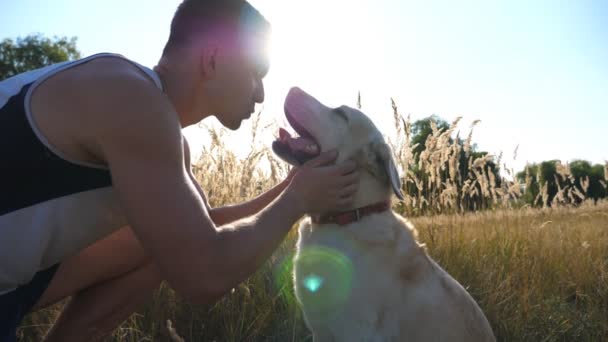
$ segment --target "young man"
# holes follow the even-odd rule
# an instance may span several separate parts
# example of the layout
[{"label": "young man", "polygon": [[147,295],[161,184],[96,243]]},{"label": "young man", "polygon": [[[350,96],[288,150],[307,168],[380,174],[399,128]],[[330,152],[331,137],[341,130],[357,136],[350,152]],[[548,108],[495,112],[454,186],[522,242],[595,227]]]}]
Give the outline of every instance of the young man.
[{"label": "young man", "polygon": [[335,153],[325,152],[299,168],[280,184],[249,202],[222,208],[210,208],[190,169],[189,150],[180,130],[213,114],[227,128],[237,129],[264,98],[262,79],[268,67],[260,46],[269,29],[263,17],[243,0],[185,0],[179,7],[172,21],[170,37],[158,64],[153,71],[117,55],[102,54],[29,72],[0,82],[0,190],[0,341],[14,341],[17,325],[26,313],[47,306],[67,297],[73,297],[47,336],[47,341],[93,341],[105,336],[134,311],[164,279],[183,296],[195,303],[211,303],[257,270],[279,244],[295,222],[304,214],[348,207],[357,189],[357,176],[354,163],[334,165]]}]

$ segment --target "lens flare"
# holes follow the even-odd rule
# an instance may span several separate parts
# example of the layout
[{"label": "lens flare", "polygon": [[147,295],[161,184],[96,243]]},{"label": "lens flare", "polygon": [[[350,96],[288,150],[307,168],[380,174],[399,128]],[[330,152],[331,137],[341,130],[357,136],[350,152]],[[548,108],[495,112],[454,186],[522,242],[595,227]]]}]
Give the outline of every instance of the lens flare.
[{"label": "lens flare", "polygon": [[303,282],[305,288],[314,293],[315,292],[323,285],[324,279],[314,274],[309,275],[304,278]]},{"label": "lens flare", "polygon": [[311,246],[303,249],[297,254],[294,263],[297,296],[306,311],[321,314],[334,314],[340,311],[351,295],[353,282],[353,265],[349,258],[340,252],[331,248],[320,246]]},{"label": "lens flare", "polygon": [[329,319],[339,314],[351,295],[353,286],[354,270],[351,260],[344,254],[334,249],[323,246],[316,245],[303,248],[296,254],[289,253],[283,256],[282,260],[275,265],[273,273],[276,288],[289,306],[297,306],[314,315],[315,319]]}]

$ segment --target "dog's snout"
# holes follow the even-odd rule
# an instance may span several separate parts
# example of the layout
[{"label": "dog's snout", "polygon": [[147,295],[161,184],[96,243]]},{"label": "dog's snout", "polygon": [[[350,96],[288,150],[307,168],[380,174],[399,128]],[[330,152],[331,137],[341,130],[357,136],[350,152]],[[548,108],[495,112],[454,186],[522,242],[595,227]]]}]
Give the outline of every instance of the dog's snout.
[{"label": "dog's snout", "polygon": [[302,89],[296,86],[292,87],[289,91],[290,96],[291,94],[295,95],[298,94],[305,93]]},{"label": "dog's snout", "polygon": [[287,98],[304,100],[305,99],[313,99],[315,98],[300,88],[296,86],[290,89],[288,93]]},{"label": "dog's snout", "polygon": [[303,111],[311,113],[315,113],[322,112],[325,108],[322,103],[299,87],[292,87],[289,91],[285,100],[285,107],[289,109],[294,109],[298,111],[304,110]]}]

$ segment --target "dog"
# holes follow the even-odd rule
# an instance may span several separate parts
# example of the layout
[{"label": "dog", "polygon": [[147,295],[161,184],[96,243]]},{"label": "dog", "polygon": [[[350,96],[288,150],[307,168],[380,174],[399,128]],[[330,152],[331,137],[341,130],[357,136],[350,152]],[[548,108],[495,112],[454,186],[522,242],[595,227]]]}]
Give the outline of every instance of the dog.
[{"label": "dog", "polygon": [[294,281],[296,298],[303,312],[306,325],[312,331],[314,342],[345,341],[495,341],[491,327],[483,312],[467,291],[426,253],[425,247],[417,242],[415,229],[409,222],[389,209],[392,193],[403,200],[400,179],[391,152],[382,135],[370,119],[360,111],[346,106],[329,108],[299,88],[291,88],[286,97],[284,107],[287,120],[300,137],[293,137],[284,129],[280,129],[279,138],[272,144],[273,152],[289,164],[300,165],[324,150],[337,149],[339,153],[336,163],[349,159],[355,160],[361,173],[359,188],[351,211],[310,216],[300,222],[294,261]]}]

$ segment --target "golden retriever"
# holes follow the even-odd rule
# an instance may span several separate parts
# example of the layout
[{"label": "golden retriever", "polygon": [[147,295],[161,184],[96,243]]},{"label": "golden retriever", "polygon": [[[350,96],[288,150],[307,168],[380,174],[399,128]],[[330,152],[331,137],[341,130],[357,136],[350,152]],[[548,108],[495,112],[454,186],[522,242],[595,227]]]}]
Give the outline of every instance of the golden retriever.
[{"label": "golden retriever", "polygon": [[[393,193],[402,198],[400,180],[390,150],[382,135],[370,119],[360,111],[346,106],[329,108],[299,88],[292,88],[285,101],[285,113],[288,121],[300,137],[292,137],[286,130],[281,130],[279,139],[273,143],[273,152],[289,163],[299,165],[322,151],[335,148],[340,153],[337,162],[353,158],[361,171],[360,184],[352,211],[341,213],[328,213],[305,218],[299,226],[299,236],[294,263],[294,279],[296,296],[303,311],[306,323],[317,342],[340,341],[346,342],[363,341],[496,341],[491,328],[481,309],[462,286],[429,257],[424,247],[416,241],[416,232],[410,223],[390,209],[390,201]],[[310,144],[316,144],[318,148],[310,148]]]}]

